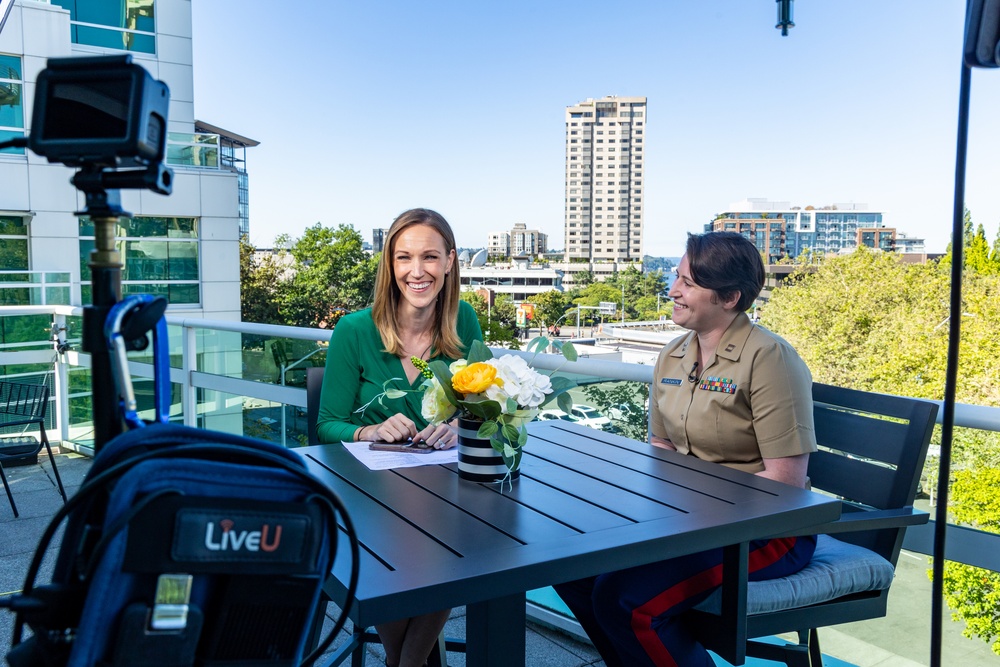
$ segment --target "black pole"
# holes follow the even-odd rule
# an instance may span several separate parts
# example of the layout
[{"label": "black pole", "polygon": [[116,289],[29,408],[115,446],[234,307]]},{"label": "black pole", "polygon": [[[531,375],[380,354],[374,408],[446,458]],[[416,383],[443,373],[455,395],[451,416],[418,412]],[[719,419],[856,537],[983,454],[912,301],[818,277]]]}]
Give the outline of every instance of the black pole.
[{"label": "black pole", "polygon": [[103,445],[122,432],[121,414],[104,327],[108,312],[121,298],[121,279],[122,261],[114,243],[121,210],[119,192],[95,188],[85,191],[87,204],[83,214],[90,216],[95,232],[95,249],[91,251],[88,264],[91,271],[92,293],[92,304],[84,306],[82,348],[91,355],[91,380],[95,454],[99,452]]},{"label": "black pole", "polygon": [[971,80],[971,69],[963,59],[960,83],[960,88],[954,195],[949,335],[942,423],[942,437],[933,546],[932,614],[931,621],[931,667],[940,667],[942,651],[943,589],[949,486],[961,325],[964,227],[966,159],[967,155],[969,107]]}]

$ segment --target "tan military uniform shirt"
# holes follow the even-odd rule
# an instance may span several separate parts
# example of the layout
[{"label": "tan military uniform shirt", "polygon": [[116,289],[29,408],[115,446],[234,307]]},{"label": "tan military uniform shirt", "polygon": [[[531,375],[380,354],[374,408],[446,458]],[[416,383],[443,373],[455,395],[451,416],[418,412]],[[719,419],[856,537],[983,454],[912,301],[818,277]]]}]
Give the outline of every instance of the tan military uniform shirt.
[{"label": "tan military uniform shirt", "polygon": [[700,352],[694,331],[670,343],[661,351],[655,368],[651,412],[652,435],[670,440],[680,452],[749,472],[764,470],[762,459],[788,457],[816,451],[810,372],[795,350],[782,338],[752,323],[745,314],[740,314],[722,337],[715,355],[706,368],[693,368]]}]

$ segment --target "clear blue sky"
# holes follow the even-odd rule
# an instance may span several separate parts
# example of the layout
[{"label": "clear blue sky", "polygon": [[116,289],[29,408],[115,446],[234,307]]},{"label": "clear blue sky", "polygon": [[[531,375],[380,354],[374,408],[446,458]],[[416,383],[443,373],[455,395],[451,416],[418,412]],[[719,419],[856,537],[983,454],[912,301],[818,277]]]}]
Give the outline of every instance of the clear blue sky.
[{"label": "clear blue sky", "polygon": [[[616,2],[536,0],[319,1],[285,4],[260,0],[205,0],[193,2],[195,117],[262,142],[248,153],[252,242],[265,247],[282,231],[297,237],[310,224],[352,224],[369,241],[373,227],[387,226],[400,211],[417,206],[436,208],[452,222],[460,247],[483,247],[488,232],[508,229],[517,221],[550,234],[550,247],[563,247],[564,108],[591,96],[647,96],[644,252],[656,256],[681,255],[686,232],[699,230],[717,212],[746,197],[763,197],[802,206],[861,201],[884,211],[886,224],[927,240],[928,251],[943,251],[950,238],[959,80],[965,3],[960,0],[797,0],[794,27],[786,38],[775,27],[775,0],[643,0]],[[1000,70],[973,71],[967,204],[992,243],[1000,220],[1000,129],[995,121],[1000,105]]]}]

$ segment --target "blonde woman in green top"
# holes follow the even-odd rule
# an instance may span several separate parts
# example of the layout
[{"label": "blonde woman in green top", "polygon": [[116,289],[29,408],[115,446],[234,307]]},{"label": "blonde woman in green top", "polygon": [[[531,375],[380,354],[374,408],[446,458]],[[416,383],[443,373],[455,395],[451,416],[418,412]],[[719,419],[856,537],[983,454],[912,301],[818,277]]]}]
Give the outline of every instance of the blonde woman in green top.
[{"label": "blonde woman in green top", "polygon": [[[378,266],[373,307],[342,317],[331,335],[316,431],[321,442],[422,440],[439,450],[457,445],[457,432],[451,424],[431,425],[420,415],[421,393],[407,393],[403,399],[375,401],[386,385],[400,389],[417,389],[423,380],[410,358],[453,360],[463,357],[473,340],[482,340],[482,332],[472,306],[459,300],[460,282],[453,231],[441,215],[426,209],[412,209],[401,214],[391,225]],[[376,626],[386,652],[387,666],[418,667],[424,664],[451,610],[437,612]]]}]

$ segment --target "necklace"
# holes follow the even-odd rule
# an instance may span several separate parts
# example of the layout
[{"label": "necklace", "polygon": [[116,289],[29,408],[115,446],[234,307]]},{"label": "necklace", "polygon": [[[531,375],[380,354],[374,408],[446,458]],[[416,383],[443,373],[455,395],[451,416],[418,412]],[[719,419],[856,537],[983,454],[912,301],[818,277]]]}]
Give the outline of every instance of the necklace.
[{"label": "necklace", "polygon": [[417,357],[422,360],[426,360],[425,355],[429,354],[432,344],[428,344],[428,345],[419,355],[413,354],[405,348],[403,348],[404,356],[405,359],[408,359],[412,357]]}]

